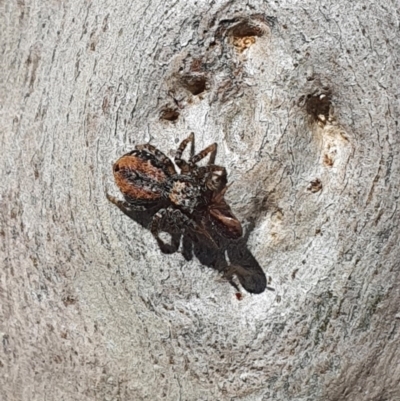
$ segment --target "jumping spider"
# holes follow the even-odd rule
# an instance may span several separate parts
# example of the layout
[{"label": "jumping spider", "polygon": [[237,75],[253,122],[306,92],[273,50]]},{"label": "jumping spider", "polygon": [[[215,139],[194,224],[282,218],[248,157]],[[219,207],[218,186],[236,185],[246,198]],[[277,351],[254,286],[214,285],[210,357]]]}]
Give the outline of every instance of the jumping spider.
[{"label": "jumping spider", "polygon": [[[198,233],[217,249],[218,246],[213,237],[214,232],[227,239],[239,239],[242,235],[242,228],[241,224],[232,212],[230,207],[225,201],[224,196],[227,189],[227,174],[225,168],[214,164],[218,145],[214,143],[197,154],[194,154],[194,136],[192,132],[187,139],[182,141],[175,154],[174,162],[180,168],[180,173],[177,172],[173,163],[166,155],[150,144],[137,145],[134,150],[122,156],[113,166],[114,177],[117,185],[124,196],[125,201],[121,201],[107,194],[108,199],[122,209],[129,211],[145,211],[152,208],[158,209],[151,222],[150,229],[163,253],[172,253],[178,250],[180,240],[173,240],[171,244],[166,244],[160,237],[163,225],[180,232]],[[190,143],[190,157],[188,161],[183,159],[182,154]],[[198,166],[197,163],[210,154],[207,166]]]}]

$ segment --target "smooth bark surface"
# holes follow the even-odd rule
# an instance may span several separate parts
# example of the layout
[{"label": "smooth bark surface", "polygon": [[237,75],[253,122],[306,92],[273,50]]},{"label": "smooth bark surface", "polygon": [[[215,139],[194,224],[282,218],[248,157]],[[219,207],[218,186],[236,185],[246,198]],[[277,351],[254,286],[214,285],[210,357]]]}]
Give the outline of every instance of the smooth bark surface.
[{"label": "smooth bark surface", "polygon": [[[19,1],[1,1],[0,114],[1,179],[0,252],[0,399],[5,400],[336,400],[400,400],[399,223],[400,146],[399,137],[399,5],[393,0],[352,2],[344,1],[209,1]],[[226,197],[248,233],[247,248],[266,273],[270,289],[257,296],[243,292],[241,300],[218,272],[202,265],[195,256],[188,262],[181,253],[162,254],[148,229],[126,217],[104,197],[106,191],[120,197],[112,179],[111,163],[138,144],[150,141],[172,158],[178,143],[192,131],[196,133],[196,149],[218,142],[217,162],[227,168],[231,185]]]}]

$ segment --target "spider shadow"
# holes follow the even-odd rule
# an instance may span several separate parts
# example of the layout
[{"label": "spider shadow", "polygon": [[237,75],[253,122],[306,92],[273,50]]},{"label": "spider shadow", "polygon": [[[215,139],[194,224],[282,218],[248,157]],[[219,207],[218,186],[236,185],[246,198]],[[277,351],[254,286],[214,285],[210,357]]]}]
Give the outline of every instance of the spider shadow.
[{"label": "spider shadow", "polygon": [[[237,240],[230,240],[223,237],[210,228],[208,230],[215,243],[213,246],[203,235],[190,231],[186,230],[182,233],[173,230],[169,224],[162,224],[162,232],[168,233],[171,237],[171,244],[178,244],[182,241],[181,253],[187,261],[192,260],[194,256],[204,265],[220,272],[239,293],[240,290],[232,278],[236,276],[243,288],[248,292],[257,294],[262,292],[266,289],[273,290],[273,288],[267,286],[267,282],[266,277],[261,267],[255,258],[248,249],[247,244],[248,239],[251,232],[254,228],[254,222],[251,222],[244,236]],[[161,208],[159,204],[142,211],[129,210],[118,204],[116,206],[126,215],[146,229],[150,229],[149,228],[154,216]],[[160,249],[163,253],[170,254],[176,251],[176,247],[169,244],[159,245]]]},{"label": "spider shadow", "polygon": [[236,290],[240,291],[233,279],[236,276],[243,288],[248,292],[257,294],[262,293],[265,289],[274,290],[267,286],[267,282],[265,274],[258,262],[247,247],[247,243],[251,232],[254,228],[254,223],[250,223],[245,235],[237,240],[230,240],[219,235],[215,231],[209,230],[212,234],[213,240],[217,243],[218,247],[213,246],[199,235],[191,233],[184,233],[182,240],[182,254],[186,260],[191,260],[194,256],[204,265],[223,273],[224,276]]}]

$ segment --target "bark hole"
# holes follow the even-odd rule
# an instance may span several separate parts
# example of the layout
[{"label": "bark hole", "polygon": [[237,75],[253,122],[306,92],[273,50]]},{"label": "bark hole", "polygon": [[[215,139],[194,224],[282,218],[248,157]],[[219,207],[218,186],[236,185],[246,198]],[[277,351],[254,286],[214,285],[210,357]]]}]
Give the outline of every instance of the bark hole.
[{"label": "bark hole", "polygon": [[324,125],[329,118],[329,114],[331,106],[331,93],[328,91],[324,93],[320,93],[311,95],[311,94],[307,95],[306,106],[306,110],[313,120],[313,121],[317,121],[322,122]]},{"label": "bark hole", "polygon": [[180,113],[176,110],[171,108],[166,108],[162,110],[160,114],[160,119],[170,121],[176,121],[179,117]]},{"label": "bark hole", "polygon": [[198,95],[205,91],[207,86],[207,80],[205,76],[203,75],[199,75],[190,74],[183,76],[181,79],[181,84],[194,95]]}]

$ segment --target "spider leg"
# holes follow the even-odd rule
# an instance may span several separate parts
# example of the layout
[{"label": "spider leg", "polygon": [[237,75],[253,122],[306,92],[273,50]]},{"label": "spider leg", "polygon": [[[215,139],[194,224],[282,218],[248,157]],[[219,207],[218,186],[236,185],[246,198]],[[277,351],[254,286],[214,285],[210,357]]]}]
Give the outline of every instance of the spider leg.
[{"label": "spider leg", "polygon": [[166,209],[161,209],[155,214],[151,223],[150,230],[153,236],[156,240],[158,244],[161,251],[167,254],[171,254],[177,251],[179,247],[180,243],[180,236],[171,235],[171,244],[166,244],[159,236],[162,226],[163,219],[168,216],[171,212],[170,208]]},{"label": "spider leg", "polygon": [[180,169],[181,170],[181,174],[188,174],[192,170],[193,166],[189,163],[182,159],[182,155],[184,151],[189,143],[191,144],[190,151],[190,158],[192,158],[194,153],[194,133],[192,132],[186,139],[182,141],[177,150],[175,156],[174,160],[176,164]]},{"label": "spider leg", "polygon": [[106,196],[109,201],[114,204],[121,210],[125,213],[129,214],[129,212],[142,211],[146,210],[146,207],[141,205],[136,205],[120,200],[113,196],[107,193],[106,192]]},{"label": "spider leg", "polygon": [[240,293],[241,292],[239,287],[238,286],[234,281],[235,269],[230,266],[227,267],[223,274],[223,278],[227,280],[235,289],[236,291]]},{"label": "spider leg", "polygon": [[191,238],[186,234],[187,235],[183,235],[182,242],[182,254],[187,261],[189,261],[193,259],[193,242]]},{"label": "spider leg", "polygon": [[151,224],[150,230],[157,242],[161,250],[165,253],[172,253],[176,251],[179,247],[179,241],[174,241],[172,236],[173,243],[170,245],[164,243],[159,236],[160,231],[161,233],[162,222],[164,218],[167,218],[173,227],[178,227],[182,233],[187,228],[202,235],[206,237],[213,247],[218,248],[218,246],[215,242],[211,236],[204,227],[199,226],[195,221],[191,219],[180,211],[180,210],[170,207],[168,208],[159,210],[155,215]]},{"label": "spider leg", "polygon": [[224,167],[216,165],[208,165],[206,166],[202,166],[197,168],[197,171],[201,174],[203,175],[209,172],[216,173],[216,175],[222,176],[226,176],[227,175],[226,170]]},{"label": "spider leg", "polygon": [[212,165],[216,162],[215,161],[217,150],[217,143],[213,143],[203,150],[189,159],[189,163],[193,165],[204,158],[209,154],[210,154],[210,159],[209,157],[208,165]]},{"label": "spider leg", "polygon": [[190,158],[192,158],[194,154],[194,133],[192,132],[186,139],[182,141],[177,150],[175,156],[175,160],[180,160],[184,151],[186,148],[189,142],[191,143],[190,154]]},{"label": "spider leg", "polygon": [[136,145],[135,148],[140,151],[146,150],[147,151],[151,154],[155,156],[158,160],[166,166],[167,170],[171,175],[176,174],[176,171],[174,166],[172,162],[169,158],[169,157],[152,145],[150,144],[145,144],[141,145]]}]

